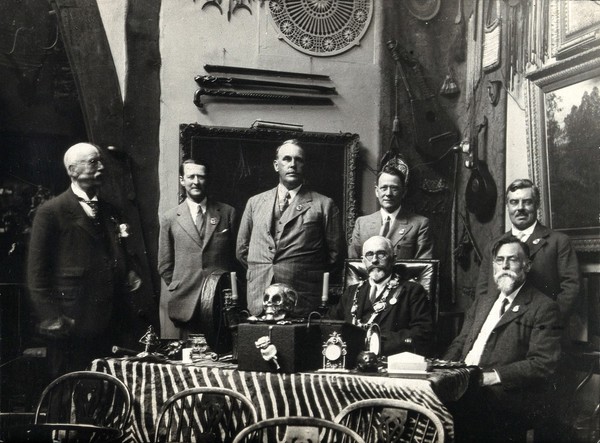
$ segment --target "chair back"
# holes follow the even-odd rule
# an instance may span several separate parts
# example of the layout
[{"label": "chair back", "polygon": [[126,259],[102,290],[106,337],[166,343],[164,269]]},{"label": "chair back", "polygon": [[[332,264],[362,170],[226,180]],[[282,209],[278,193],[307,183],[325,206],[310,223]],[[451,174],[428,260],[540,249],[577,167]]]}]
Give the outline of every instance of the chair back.
[{"label": "chair back", "polygon": [[[427,293],[432,309],[432,317],[434,326],[437,324],[439,312],[439,298],[438,294],[439,270],[439,260],[397,260],[394,265],[394,270],[402,279],[412,281],[421,284]],[[361,259],[346,259],[343,274],[343,290],[345,291],[348,287],[368,278],[368,273]]]},{"label": "chair back", "polygon": [[340,443],[348,442],[363,443],[365,442],[357,433],[345,426],[324,419],[312,417],[279,417],[265,420],[250,426],[242,430],[234,440],[233,443],[251,442],[255,443],[288,442],[317,442]]},{"label": "chair back", "polygon": [[170,397],[161,407],[155,427],[155,435],[154,442],[194,441],[231,442],[236,435],[245,427],[258,421],[255,407],[248,398],[237,392],[226,388],[199,387],[185,390],[177,393]]},{"label": "chair back", "polygon": [[444,443],[444,428],[439,418],[429,409],[411,402],[392,399],[369,399],[358,401],[346,407],[333,420],[354,430],[368,443],[383,442],[389,443],[396,442],[409,443],[413,442],[424,443]]},{"label": "chair back", "polygon": [[42,393],[36,409],[35,424],[59,423],[64,424],[92,425],[97,427],[118,429],[124,431],[131,413],[132,396],[129,390],[120,380],[109,374],[91,371],[77,371],[60,376],[46,387]]}]

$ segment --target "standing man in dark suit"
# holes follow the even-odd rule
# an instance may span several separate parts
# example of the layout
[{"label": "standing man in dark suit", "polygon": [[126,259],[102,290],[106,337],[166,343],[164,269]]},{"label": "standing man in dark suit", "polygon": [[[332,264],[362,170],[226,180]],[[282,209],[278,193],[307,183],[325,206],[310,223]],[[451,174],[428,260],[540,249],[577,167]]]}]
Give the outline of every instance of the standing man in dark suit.
[{"label": "standing man in dark suit", "polygon": [[286,283],[298,292],[298,300],[294,314],[300,316],[306,315],[319,306],[324,272],[332,270],[339,262],[342,244],[339,210],[332,199],[312,191],[304,183],[305,153],[297,140],[288,140],[277,148],[274,168],[279,176],[279,186],[252,197],[248,201],[240,225],[237,241],[237,258],[247,270],[247,297],[248,309],[252,315],[259,315],[263,308],[263,295],[266,288],[273,283]]},{"label": "standing man in dark suit", "polygon": [[553,386],[552,381],[561,353],[561,330],[558,304],[536,289],[528,279],[528,274],[531,268],[528,246],[512,235],[495,242],[492,251],[492,273],[495,283],[485,294],[475,299],[468,311],[460,334],[455,338],[444,356],[446,360],[463,361],[468,365],[479,366],[483,372],[480,381],[481,390],[472,392],[459,402],[454,412],[457,428],[456,435],[463,441],[510,441],[524,437],[526,432],[544,412]]},{"label": "standing man in dark suit", "polygon": [[72,181],[69,189],[39,207],[33,222],[30,241],[27,271],[28,290],[33,308],[38,320],[38,332],[46,338],[50,375],[54,377],[67,372],[84,369],[95,358],[109,355],[115,332],[115,305],[126,291],[126,258],[124,249],[121,244],[119,217],[114,207],[98,199],[98,193],[104,174],[104,168],[100,151],[96,146],[86,143],[79,143],[69,148],[64,155],[64,165]]},{"label": "standing man in dark suit", "polygon": [[[576,254],[567,235],[551,230],[540,223],[537,219],[537,214],[540,204],[540,191],[529,179],[519,179],[512,182],[508,187],[506,193],[506,203],[508,214],[512,224],[511,230],[507,232],[494,241],[514,235],[527,244],[530,250],[531,269],[528,275],[528,281],[540,291],[558,303],[561,314],[561,319],[566,330],[568,318],[579,294],[580,284],[579,266]],[[490,272],[491,268],[491,255],[489,250],[485,253],[480,269],[477,285],[477,297],[485,295],[490,287],[494,287],[493,276]]]},{"label": "standing man in dark suit", "polygon": [[200,300],[203,279],[213,269],[233,270],[235,223],[236,216],[234,208],[226,204],[215,201],[207,197],[208,170],[206,165],[197,163],[193,160],[185,160],[180,167],[180,183],[186,193],[186,200],[176,207],[169,210],[161,217],[160,224],[158,263],[158,270],[167,287],[167,292],[161,296],[160,306],[161,338],[187,338],[188,334],[200,332],[198,304]]},{"label": "standing man in dark suit", "polygon": [[381,236],[374,236],[367,240],[362,247],[363,263],[369,275],[368,279],[347,288],[337,305],[330,308],[328,314],[330,318],[342,320],[360,326],[367,326],[376,322],[380,329],[382,341],[382,355],[390,355],[404,351],[410,351],[425,354],[430,343],[432,331],[432,313],[425,289],[419,284],[401,279],[393,270],[395,257],[391,240]]},{"label": "standing man in dark suit", "polygon": [[361,249],[364,242],[373,236],[380,235],[389,238],[395,250],[396,259],[431,259],[433,252],[433,244],[429,229],[429,219],[425,217],[412,213],[402,207],[401,203],[406,193],[406,178],[408,170],[406,164],[402,162],[406,172],[402,172],[399,168],[391,164],[386,164],[378,175],[375,190],[375,194],[379,202],[380,210],[372,214],[357,218],[348,250],[348,258],[359,258],[361,254]]}]

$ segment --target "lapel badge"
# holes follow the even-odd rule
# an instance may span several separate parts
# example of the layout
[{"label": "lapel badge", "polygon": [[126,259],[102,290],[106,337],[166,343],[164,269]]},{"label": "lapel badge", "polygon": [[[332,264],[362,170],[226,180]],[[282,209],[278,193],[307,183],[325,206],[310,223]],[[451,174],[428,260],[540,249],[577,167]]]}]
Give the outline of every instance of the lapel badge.
[{"label": "lapel badge", "polygon": [[397,302],[397,297],[394,297],[390,299],[389,302],[390,305],[395,305]]},{"label": "lapel badge", "polygon": [[403,228],[399,230],[399,234],[404,234],[405,233],[405,229]]},{"label": "lapel badge", "polygon": [[302,210],[303,206],[301,205],[297,205],[296,208],[297,212],[298,211]]},{"label": "lapel badge", "polygon": [[212,225],[216,225],[217,223],[217,219],[215,217],[211,217],[210,220],[210,224]]},{"label": "lapel badge", "polygon": [[536,245],[541,242],[540,241],[540,240],[541,239],[537,238],[535,239],[534,239],[532,243],[535,245]]},{"label": "lapel badge", "polygon": [[518,312],[520,307],[519,305],[515,305],[512,309],[512,311],[516,313],[517,312]]}]

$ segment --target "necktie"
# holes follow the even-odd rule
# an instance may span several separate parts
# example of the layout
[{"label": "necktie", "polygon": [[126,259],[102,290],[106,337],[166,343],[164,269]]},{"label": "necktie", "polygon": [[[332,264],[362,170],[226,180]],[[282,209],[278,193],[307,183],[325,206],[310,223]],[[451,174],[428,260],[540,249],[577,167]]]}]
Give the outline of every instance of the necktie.
[{"label": "necktie", "polygon": [[198,212],[196,216],[196,227],[200,235],[201,241],[203,241],[204,235],[205,218],[204,213],[201,206],[198,206]]},{"label": "necktie", "polygon": [[374,304],[377,296],[377,287],[378,286],[372,285],[370,289],[369,298],[371,303]]},{"label": "necktie", "polygon": [[285,196],[281,205],[280,206],[280,212],[283,214],[286,209],[288,208],[291,196],[289,192],[286,192]]},{"label": "necktie", "polygon": [[390,216],[387,216],[381,230],[381,236],[387,237],[390,227]]},{"label": "necktie", "polygon": [[524,239],[528,236],[527,235],[526,233],[522,231],[518,231],[516,234],[516,236],[521,242],[525,242],[526,240]]},{"label": "necktie", "polygon": [[505,297],[502,302],[500,310],[500,315],[502,316],[505,312],[507,308],[509,303],[509,299]]},{"label": "necktie", "polygon": [[81,200],[89,206],[92,212],[92,217],[95,221],[98,217],[99,211],[99,206],[98,201],[86,200]]}]

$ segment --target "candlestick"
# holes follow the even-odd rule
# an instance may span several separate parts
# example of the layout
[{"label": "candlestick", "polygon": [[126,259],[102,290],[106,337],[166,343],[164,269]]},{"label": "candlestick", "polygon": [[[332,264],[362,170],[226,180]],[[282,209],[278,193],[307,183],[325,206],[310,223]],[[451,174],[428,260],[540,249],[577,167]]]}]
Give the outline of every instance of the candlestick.
[{"label": "candlestick", "polygon": [[323,280],[322,299],[322,305],[326,305],[326,304],[328,300],[328,296],[329,276],[329,272],[325,272],[323,276]]},{"label": "candlestick", "polygon": [[232,272],[230,273],[231,279],[231,292],[232,290],[231,297],[233,302],[237,301],[238,297],[237,283],[236,272]]}]

